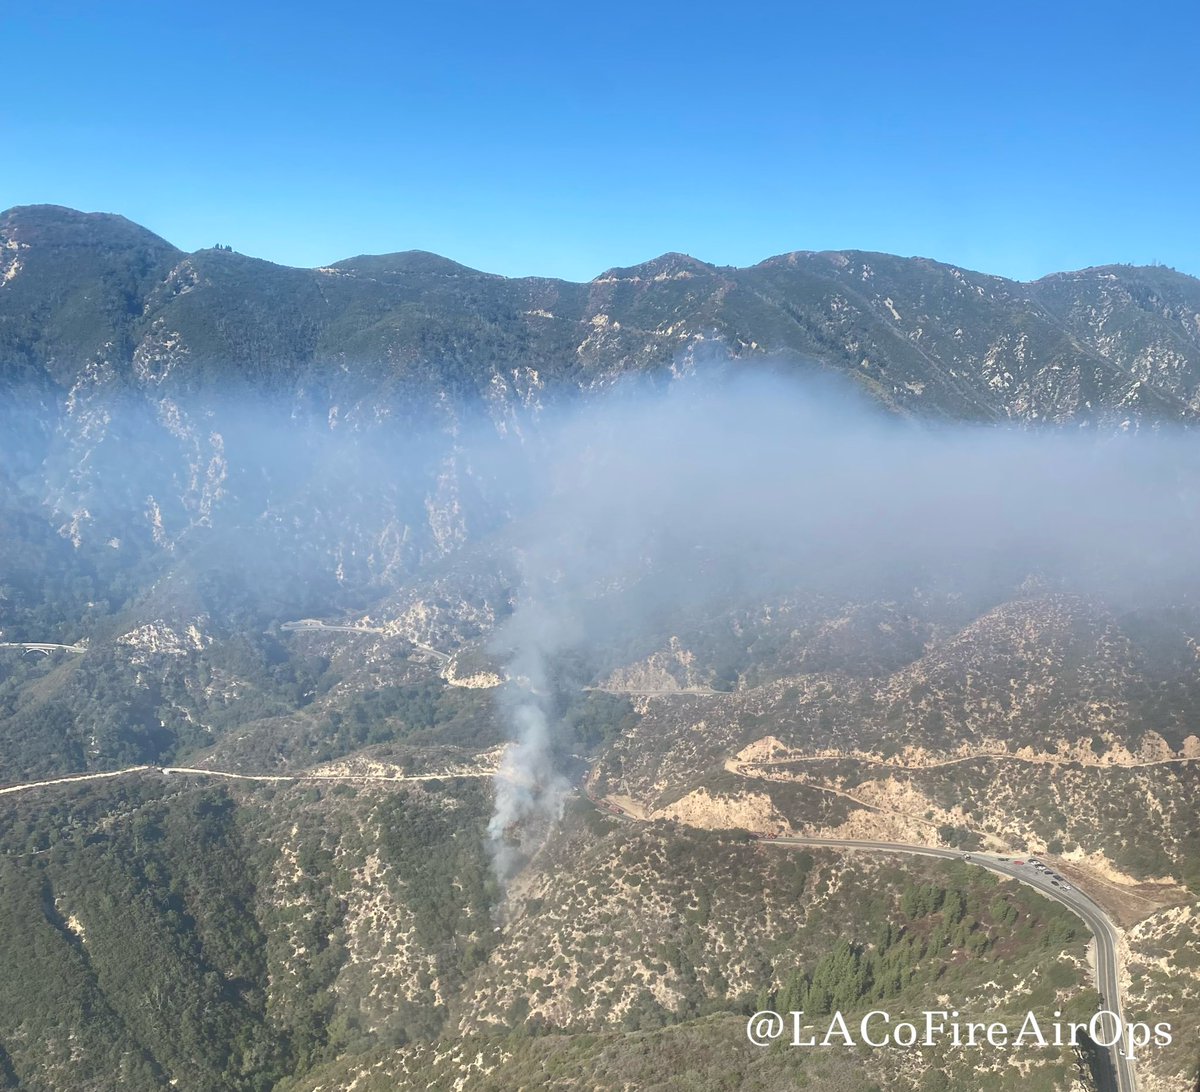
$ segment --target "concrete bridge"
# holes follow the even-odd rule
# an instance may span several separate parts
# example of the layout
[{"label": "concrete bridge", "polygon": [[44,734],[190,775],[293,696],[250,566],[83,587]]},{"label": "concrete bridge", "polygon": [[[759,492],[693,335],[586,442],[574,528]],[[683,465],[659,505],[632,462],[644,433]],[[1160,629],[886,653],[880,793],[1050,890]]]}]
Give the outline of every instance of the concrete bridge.
[{"label": "concrete bridge", "polygon": [[77,644],[72,645],[44,642],[0,642],[0,650],[7,649],[18,649],[25,653],[35,652],[47,657],[54,651],[65,651],[71,653],[82,654],[87,650],[84,646]]}]

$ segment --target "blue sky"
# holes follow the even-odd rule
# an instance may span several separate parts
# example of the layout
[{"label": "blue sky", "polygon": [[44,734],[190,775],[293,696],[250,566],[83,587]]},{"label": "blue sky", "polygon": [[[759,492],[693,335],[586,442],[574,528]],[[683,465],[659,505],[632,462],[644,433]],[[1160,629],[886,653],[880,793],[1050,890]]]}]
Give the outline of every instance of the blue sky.
[{"label": "blue sky", "polygon": [[792,249],[856,248],[918,254],[1019,278],[1112,261],[1161,262],[1200,275],[1200,85],[1195,76],[1200,7],[1192,3],[741,3],[294,3],[111,4],[7,0],[0,11],[4,91],[0,104],[0,206],[46,202],[124,214],[189,250],[218,242],[286,264],[319,265],[359,253],[424,248],[489,271],[583,279],[675,249],[715,263],[744,265]]}]

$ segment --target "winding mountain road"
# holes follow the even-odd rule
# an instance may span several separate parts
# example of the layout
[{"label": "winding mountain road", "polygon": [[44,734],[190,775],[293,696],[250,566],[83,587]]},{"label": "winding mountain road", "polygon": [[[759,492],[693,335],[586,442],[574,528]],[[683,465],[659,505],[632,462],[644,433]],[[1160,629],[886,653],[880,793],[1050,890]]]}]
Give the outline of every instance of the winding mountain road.
[{"label": "winding mountain road", "polygon": [[[364,635],[387,636],[387,632],[380,628],[331,624],[314,619],[302,619],[281,623],[279,628],[283,631],[292,632],[334,632]],[[399,638],[421,651],[428,653],[443,663],[447,663],[452,659],[451,655],[420,643],[408,637],[401,636]]]},{"label": "winding mountain road", "polygon": [[256,775],[237,772],[198,768],[140,765],[106,772],[68,776],[0,787],[0,796],[42,788],[117,779],[141,773],[158,773],[162,775],[187,776],[226,780],[277,783],[401,783],[468,778],[492,778],[499,772],[490,768],[483,768],[419,774],[373,774],[333,773]]},{"label": "winding mountain road", "polygon": [[44,787],[91,782],[119,778],[154,769],[154,767],[144,765],[124,768],[119,770],[99,773],[66,776],[62,777],[18,784],[0,788],[0,795],[12,794]]}]

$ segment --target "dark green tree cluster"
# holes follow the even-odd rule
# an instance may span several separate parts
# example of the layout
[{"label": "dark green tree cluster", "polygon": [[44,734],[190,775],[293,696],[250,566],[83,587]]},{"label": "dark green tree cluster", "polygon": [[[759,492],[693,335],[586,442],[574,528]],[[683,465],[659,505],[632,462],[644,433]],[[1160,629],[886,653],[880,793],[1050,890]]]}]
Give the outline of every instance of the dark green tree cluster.
[{"label": "dark green tree cluster", "polygon": [[[1015,926],[1020,915],[1016,907],[1001,895],[984,908],[982,892],[972,887],[957,888],[929,882],[906,884],[899,899],[903,922],[885,921],[869,944],[842,938],[808,970],[795,966],[779,976],[781,986],[776,990],[763,990],[755,1000],[757,1009],[799,1010],[818,1015],[899,996],[913,983],[939,976],[946,961],[959,956],[980,957]],[[1079,927],[1067,912],[1053,912],[1035,941],[1044,949],[1058,950],[1079,936]]]}]

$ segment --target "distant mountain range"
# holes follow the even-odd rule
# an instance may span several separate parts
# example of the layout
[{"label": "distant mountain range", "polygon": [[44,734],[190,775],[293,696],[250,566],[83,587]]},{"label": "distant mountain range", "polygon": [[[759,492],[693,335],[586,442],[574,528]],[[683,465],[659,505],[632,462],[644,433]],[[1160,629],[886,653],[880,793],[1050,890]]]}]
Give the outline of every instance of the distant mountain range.
[{"label": "distant mountain range", "polygon": [[[1126,424],[1148,448],[1193,449],[1144,432],[1200,414],[1200,281],[1161,267],[1106,266],[1023,284],[930,261],[859,252],[793,253],[735,270],[672,254],[583,283],[488,275],[425,252],[358,257],[313,270],[284,268],[219,247],[187,254],[124,218],[39,205],[0,214],[0,876],[0,1089],[243,1092],[340,1088],[724,1087],[936,1090],[1106,1087],[1070,1049],[1035,1051],[1020,1068],[970,1051],[926,1052],[916,1067],[895,1051],[805,1053],[744,1047],[745,1015],[763,1007],[932,1010],[951,996],[965,1015],[1096,1011],[1081,929],[1061,906],[964,863],[753,843],[753,832],[1044,857],[1120,921],[1125,1015],[1195,1028],[1198,1014],[1200,614],[1184,523],[1183,558],[1127,531],[1156,508],[1130,503],[1146,482],[1194,514],[1190,456],[1130,483],[1093,473],[1038,491],[1004,453],[1063,439],[1029,436],[1042,423],[1093,427],[1098,451]],[[713,384],[717,461],[698,467],[654,399],[557,414],[633,373],[668,383],[715,362],[841,378],[892,413],[940,421],[1013,422],[1027,431],[966,466],[949,444],[916,470],[967,482],[940,505],[884,464],[899,446],[864,446],[835,419],[842,400],[812,398],[823,431],[787,467],[735,456],[755,430],[801,433],[809,418],[768,419],[774,384],[738,425],[736,383]],[[505,844],[538,849],[507,894],[494,878],[490,771],[512,730],[510,693],[527,689],[547,703],[557,773],[588,778],[551,831],[508,823]],[[1138,1058],[1142,1087],[1182,1087],[1197,1071],[1193,1040]],[[847,411],[855,428],[923,440],[997,430],[902,428]],[[1149,542],[1098,594],[1085,575],[1107,576],[1108,538]],[[857,460],[868,488],[847,494],[826,484],[837,458]],[[1104,510],[1086,550],[1050,528]],[[1050,545],[987,536],[1014,512]],[[690,427],[703,381],[667,391]],[[525,677],[524,641],[548,680],[542,695]],[[559,439],[596,410],[586,443]],[[911,495],[912,520],[876,499]]]},{"label": "distant mountain range", "polygon": [[1163,267],[1105,266],[1019,283],[925,259],[855,251],[786,253],[747,268],[717,267],[678,253],[606,272],[586,283],[489,275],[422,251],[352,258],[318,270],[283,267],[218,247],[188,254],[121,216],[84,213],[56,206],[25,206],[0,214],[0,381],[33,383],[54,403],[72,392],[140,389],[152,398],[239,380],[291,393],[313,408],[336,406],[340,420],[376,419],[382,405],[410,410],[431,398],[484,402],[498,410],[547,390],[604,386],[623,373],[686,367],[715,346],[739,360],[767,357],[848,376],[879,401],[902,412],[978,420],[1101,422],[1191,420],[1200,412],[1200,280]]}]

